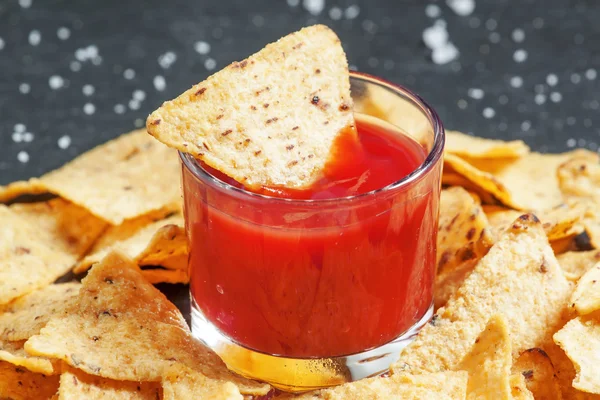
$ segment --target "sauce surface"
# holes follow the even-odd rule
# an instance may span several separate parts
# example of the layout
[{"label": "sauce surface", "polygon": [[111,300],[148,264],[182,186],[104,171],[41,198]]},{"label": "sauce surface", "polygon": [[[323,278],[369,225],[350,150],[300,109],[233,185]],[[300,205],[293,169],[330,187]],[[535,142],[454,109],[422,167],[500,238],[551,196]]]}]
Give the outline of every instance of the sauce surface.
[{"label": "sauce surface", "polygon": [[[435,258],[440,164],[431,173],[402,190],[395,191],[375,200],[336,204],[320,209],[286,205],[279,201],[245,202],[202,183],[184,167],[183,182],[187,229],[190,242],[189,264],[193,299],[208,320],[229,337],[243,346],[265,353],[294,357],[328,357],[352,354],[382,345],[402,334],[419,320],[431,305]],[[337,153],[325,170],[322,178],[307,190],[297,191],[264,188],[261,193],[279,197],[305,199],[337,198],[369,192],[397,181],[416,169],[424,160],[425,152],[420,145],[400,132],[359,119],[357,123],[358,139],[342,136],[336,144]]]}]

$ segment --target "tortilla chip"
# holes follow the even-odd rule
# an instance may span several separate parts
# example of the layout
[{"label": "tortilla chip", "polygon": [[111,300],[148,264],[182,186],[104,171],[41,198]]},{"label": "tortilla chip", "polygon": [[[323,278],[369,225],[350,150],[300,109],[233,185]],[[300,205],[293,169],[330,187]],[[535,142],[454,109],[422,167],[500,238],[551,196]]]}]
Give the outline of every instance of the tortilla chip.
[{"label": "tortilla chip", "polygon": [[169,269],[187,269],[187,243],[185,234],[183,216],[178,213],[164,219],[165,212],[158,214],[151,214],[127,221],[120,225],[109,228],[94,246],[89,255],[82,260],[74,270],[77,274],[83,272],[96,263],[101,261],[107,254],[114,250],[119,251],[131,258],[139,265],[159,265]]},{"label": "tortilla chip", "polygon": [[437,244],[437,268],[438,272],[451,270],[458,265],[467,261],[480,258],[487,253],[492,244],[488,229],[488,221],[481,207],[468,192],[458,186],[441,191],[439,226]]},{"label": "tortilla chip", "polygon": [[469,377],[467,391],[467,399],[471,400],[480,399],[498,399],[511,400],[511,389],[509,378],[512,361],[512,347],[505,317],[501,314],[497,314],[491,317],[485,328],[475,340],[469,353],[462,360],[456,369],[469,372]]},{"label": "tortilla chip", "polygon": [[495,158],[517,158],[528,154],[530,149],[522,140],[506,141],[477,137],[469,135],[456,131],[446,131],[446,141],[444,151],[459,156],[464,156],[474,158],[482,158],[486,159]]},{"label": "tortilla chip", "polygon": [[0,304],[5,304],[18,297],[25,295],[51,283],[59,277],[66,273],[77,260],[78,256],[61,250],[59,243],[63,243],[63,239],[48,235],[40,231],[39,227],[5,206],[0,206],[0,219],[2,223],[0,227]]},{"label": "tortilla chip", "polygon": [[479,204],[496,204],[497,200],[488,192],[481,189],[481,188],[465,178],[461,175],[452,171],[446,172],[451,169],[445,166],[444,167],[442,178],[442,184],[446,186],[459,186],[473,194],[477,195],[480,200]]},{"label": "tortilla chip", "polygon": [[286,36],[243,61],[234,63],[193,87],[174,100],[166,102],[146,119],[148,132],[167,145],[189,153],[248,187],[279,186],[298,188],[306,187],[319,178],[328,159],[333,142],[343,129],[354,125],[347,60],[339,40],[333,31],[323,25],[315,25]]},{"label": "tortilla chip", "polygon": [[92,400],[154,400],[161,399],[162,390],[159,384],[154,382],[139,382],[117,381],[87,374],[77,369],[65,367],[60,379],[60,386],[58,392],[58,400],[77,400],[81,399]]},{"label": "tortilla chip", "polygon": [[570,302],[580,315],[588,314],[600,309],[600,262],[599,262],[584,274],[578,282],[575,290],[571,298]]},{"label": "tortilla chip", "polygon": [[18,341],[27,339],[32,336],[39,333],[40,329],[45,326],[49,319],[54,315],[62,313],[65,309],[73,300],[79,290],[80,284],[75,282],[70,283],[54,284],[33,292],[14,301],[6,305],[0,317],[0,340]]},{"label": "tortilla chip", "polygon": [[589,393],[600,394],[600,374],[598,374],[598,366],[600,366],[600,323],[594,319],[582,319],[581,316],[570,321],[559,331],[554,336],[554,341],[564,350],[566,354],[573,363],[575,367],[577,374],[573,384],[575,388]]},{"label": "tortilla chip", "polygon": [[564,272],[566,277],[571,281],[577,282],[582,276],[598,262],[600,262],[600,250],[591,250],[589,251],[584,251],[580,252],[572,251],[562,254],[557,257],[560,265]]},{"label": "tortilla chip", "polygon": [[[550,241],[554,241],[579,234],[583,232],[582,226],[577,224],[583,213],[583,209],[579,207],[562,204],[551,209],[539,212],[535,212],[536,216],[541,220],[545,231]],[[493,235],[497,239],[510,225],[515,219],[522,215],[522,211],[513,210],[498,206],[484,206],[484,211],[489,221]]]},{"label": "tortilla chip", "polygon": [[424,327],[415,340],[401,354],[399,362],[391,367],[395,373],[403,371],[419,372],[423,371],[432,372],[455,369],[487,322],[490,315],[501,313],[505,314],[511,334],[514,356],[526,349],[535,347],[549,337],[561,321],[561,312],[571,293],[569,283],[564,277],[550,247],[540,222],[533,214],[527,214],[520,217],[480,261],[458,290],[443,307],[438,310],[429,324]]},{"label": "tortilla chip", "polygon": [[[119,137],[85,153],[60,168],[42,176],[28,181],[32,192],[37,192],[43,187],[46,191],[56,194],[84,208],[99,218],[116,225],[121,224],[124,220],[134,218],[165,207],[175,210],[180,206],[180,164],[176,152],[148,136],[144,130],[137,130]],[[21,181],[7,186],[0,193],[0,198],[7,200],[18,192],[14,189],[15,185],[24,191],[27,185]]]},{"label": "tortilla chip", "polygon": [[568,153],[558,154],[548,154],[532,153],[517,159],[506,160],[498,159],[488,159],[484,160],[471,158],[458,157],[452,154],[445,154],[444,159],[445,165],[449,165],[452,169],[494,196],[505,205],[520,210],[546,210],[562,204],[563,200],[557,177],[555,172],[562,163],[572,158],[598,160],[598,154],[583,150],[576,150]]},{"label": "tortilla chip", "polygon": [[76,303],[69,312],[53,317],[38,335],[32,337],[26,342],[25,349],[30,354],[60,359],[90,374],[117,380],[138,381],[161,381],[167,368],[176,363],[182,363],[216,381],[233,381],[244,394],[267,394],[269,386],[239,377],[228,371],[218,356],[193,338],[180,312],[161,292],[145,281],[137,266],[120,254],[111,252],[101,263],[94,266],[83,281]]},{"label": "tortilla chip", "polygon": [[194,399],[219,400],[243,400],[243,397],[237,387],[233,383],[213,380],[183,365],[179,364],[169,368],[163,380],[164,400]]},{"label": "tortilla chip", "polygon": [[38,195],[48,193],[47,188],[38,180],[34,178],[27,181],[16,181],[9,184],[5,186],[0,186],[0,202],[5,203],[14,199],[20,196],[27,195]]},{"label": "tortilla chip", "polygon": [[[170,270],[160,269],[142,269],[141,272],[143,276],[148,282],[152,284],[165,283],[177,284],[178,283],[189,283],[189,277],[187,269]],[[187,256],[186,259],[187,262]]]},{"label": "tortilla chip", "polygon": [[525,351],[521,354],[512,366],[512,372],[523,378],[527,388],[533,395],[534,399],[547,400],[559,400],[562,398],[560,389],[554,369],[553,365],[548,355],[541,348],[533,348]]},{"label": "tortilla chip", "polygon": [[585,198],[594,201],[600,205],[600,165],[597,160],[589,159],[579,159],[575,158],[568,161],[559,166],[557,173],[561,190],[565,195],[580,198]]},{"label": "tortilla chip", "polygon": [[0,361],[4,361],[27,369],[30,371],[44,374],[51,375],[55,372],[54,367],[51,361],[45,358],[35,357],[28,355],[23,348],[25,341],[0,341]]},{"label": "tortilla chip", "polygon": [[299,400],[319,399],[334,400],[362,400],[367,399],[380,400],[395,399],[410,400],[433,399],[465,399],[468,375],[465,371],[449,372],[416,375],[400,374],[387,378],[378,377],[361,380],[313,393],[298,396]]},{"label": "tortilla chip", "polygon": [[0,361],[0,399],[22,400],[47,399],[53,396],[58,389],[58,384],[59,376],[47,376],[29,371],[21,367],[16,366],[6,362]]},{"label": "tortilla chip", "polygon": [[524,376],[520,374],[515,374],[510,376],[509,380],[511,389],[511,399],[516,400],[535,400],[534,396],[527,388]]},{"label": "tortilla chip", "polygon": [[443,271],[436,275],[434,295],[434,307],[436,310],[445,305],[446,303],[454,294],[473,270],[480,259],[465,261],[461,264],[448,271]]},{"label": "tortilla chip", "polygon": [[584,216],[582,223],[589,238],[592,246],[597,249],[600,249],[600,203],[589,206]]}]

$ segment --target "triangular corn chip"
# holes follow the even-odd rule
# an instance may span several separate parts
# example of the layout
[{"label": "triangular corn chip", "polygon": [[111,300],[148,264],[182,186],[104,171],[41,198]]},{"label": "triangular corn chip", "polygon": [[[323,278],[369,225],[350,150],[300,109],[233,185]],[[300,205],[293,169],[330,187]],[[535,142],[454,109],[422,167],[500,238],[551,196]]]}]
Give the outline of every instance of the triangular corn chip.
[{"label": "triangular corn chip", "polygon": [[446,141],[444,151],[452,154],[474,158],[517,158],[529,153],[529,148],[522,140],[506,141],[471,136],[457,131],[446,131]]},{"label": "triangular corn chip", "polygon": [[180,364],[170,367],[163,379],[164,400],[196,399],[217,400],[243,400],[243,397],[237,387],[231,382],[215,381],[183,365]]},{"label": "triangular corn chip", "polygon": [[193,87],[174,100],[165,103],[147,118],[148,132],[167,145],[189,153],[248,187],[266,186],[305,187],[318,178],[326,163],[334,140],[342,130],[354,125],[347,61],[339,39],[330,29],[322,25],[315,25],[284,37],[243,61],[234,63]]},{"label": "triangular corn chip", "polygon": [[21,400],[48,399],[52,397],[58,389],[58,385],[59,375],[49,376],[29,371],[24,368],[0,361],[0,399]]},{"label": "triangular corn chip", "polygon": [[571,305],[575,308],[580,315],[588,314],[600,309],[600,262],[599,262],[582,276],[578,282],[570,301]]},{"label": "triangular corn chip", "polygon": [[523,377],[527,389],[532,393],[534,398],[548,400],[562,400],[561,392],[552,362],[546,352],[539,348],[532,348],[523,352],[514,363],[512,367],[512,373],[517,375]]},{"label": "triangular corn chip", "polygon": [[55,371],[53,363],[49,360],[45,358],[31,356],[25,352],[23,346],[25,341],[0,341],[0,361],[4,361],[20,367],[26,368],[30,371],[50,375],[54,374]]},{"label": "triangular corn chip", "polygon": [[557,258],[561,267],[565,273],[565,276],[570,280],[576,282],[591,268],[598,262],[600,262],[600,250],[590,250],[588,251],[580,251],[582,252],[571,251],[560,254]]}]

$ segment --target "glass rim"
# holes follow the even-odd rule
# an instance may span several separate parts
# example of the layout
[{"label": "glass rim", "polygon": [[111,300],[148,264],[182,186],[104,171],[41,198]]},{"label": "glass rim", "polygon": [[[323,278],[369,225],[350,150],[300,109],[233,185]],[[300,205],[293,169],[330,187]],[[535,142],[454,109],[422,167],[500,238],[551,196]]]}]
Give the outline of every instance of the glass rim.
[{"label": "glass rim", "polygon": [[386,192],[405,187],[418,180],[429,172],[441,157],[443,153],[445,134],[443,125],[436,111],[416,93],[399,84],[395,84],[381,78],[365,73],[350,70],[350,77],[382,86],[390,90],[395,94],[406,97],[419,106],[433,127],[434,138],[432,147],[427,156],[415,170],[398,180],[383,187],[359,194],[350,196],[321,199],[295,199],[275,197],[257,193],[233,186],[215,177],[202,168],[194,157],[190,154],[178,151],[183,164],[196,178],[210,183],[223,190],[257,201],[269,201],[301,205],[328,204],[353,201],[370,198]]}]

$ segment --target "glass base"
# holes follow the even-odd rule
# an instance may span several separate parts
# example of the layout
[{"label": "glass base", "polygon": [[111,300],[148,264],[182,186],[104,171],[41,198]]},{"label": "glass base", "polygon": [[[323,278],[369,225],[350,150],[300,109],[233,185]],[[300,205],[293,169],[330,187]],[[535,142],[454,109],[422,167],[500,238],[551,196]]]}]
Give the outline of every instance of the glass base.
[{"label": "glass base", "polygon": [[303,359],[269,355],[246,348],[236,343],[224,335],[211,323],[204,316],[192,298],[191,316],[192,332],[195,337],[203,342],[220,356],[231,370],[245,377],[266,382],[281,390],[289,392],[300,392],[324,388],[383,374],[389,370],[389,366],[399,359],[400,352],[412,341],[420,330],[433,316],[433,305],[429,308],[418,322],[403,334],[386,344],[367,351],[347,356],[319,359]]}]

